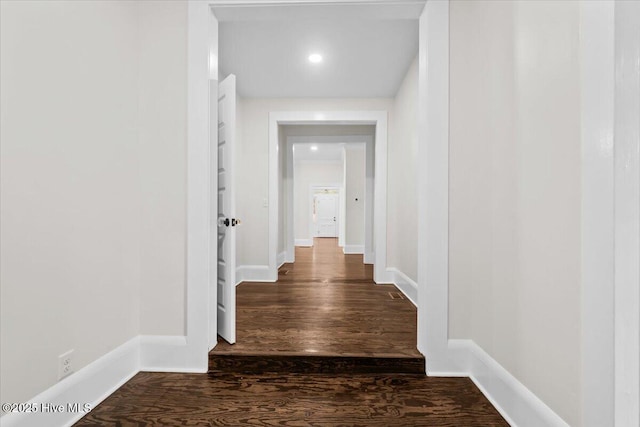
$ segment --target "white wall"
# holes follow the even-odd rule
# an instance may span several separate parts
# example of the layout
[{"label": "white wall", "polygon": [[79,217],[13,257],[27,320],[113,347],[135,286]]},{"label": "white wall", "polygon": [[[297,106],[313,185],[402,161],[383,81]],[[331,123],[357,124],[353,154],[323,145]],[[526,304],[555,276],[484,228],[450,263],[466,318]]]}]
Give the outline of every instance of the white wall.
[{"label": "white wall", "polygon": [[184,334],[185,154],[186,88],[186,4],[177,2],[2,2],[1,6],[1,69],[0,74],[1,128],[1,256],[1,393],[3,402],[24,402],[56,383],[58,355],[74,348],[74,366],[77,371],[138,334]]},{"label": "white wall", "polygon": [[343,181],[343,162],[297,161],[294,164],[294,238],[308,240],[313,238],[310,232],[311,222],[311,185],[340,185]]},{"label": "white wall", "polygon": [[137,131],[138,97],[138,16],[136,3],[108,2],[2,2],[1,7],[1,186],[1,378],[2,402],[23,402],[57,382],[58,355],[75,348],[74,363],[77,370],[139,333],[140,251],[139,227],[140,215]]},{"label": "white wall", "polygon": [[345,214],[346,218],[342,219],[345,223],[345,247],[354,246],[361,246],[364,250],[365,238],[365,196],[366,192],[365,183],[365,144],[358,146],[353,146],[349,145],[345,147],[344,177],[345,187]]},{"label": "white wall", "polygon": [[449,332],[451,338],[471,338],[497,361],[571,425],[581,425],[581,390],[580,369],[581,351],[580,266],[581,184],[579,37],[579,2],[454,2],[450,9],[450,257],[449,273],[450,297]]},{"label": "white wall", "polygon": [[417,282],[417,213],[418,209],[417,174],[417,120],[418,98],[418,61],[417,56],[411,64],[394,100],[394,107],[390,122],[390,137],[388,153],[388,229],[387,246],[388,266],[396,268],[413,280]]},{"label": "white wall", "polygon": [[337,111],[360,110],[391,110],[393,103],[391,99],[280,99],[276,98],[262,99],[245,98],[243,106],[243,120],[242,157],[238,164],[237,187],[237,200],[242,202],[237,205],[239,217],[243,219],[243,232],[239,233],[238,246],[238,265],[268,265],[268,206],[265,206],[268,198],[268,126],[269,112],[278,111]]},{"label": "white wall", "polygon": [[141,202],[141,308],[141,333],[149,335],[185,335],[185,292],[186,172],[186,66],[186,42],[187,9],[182,2],[152,1],[140,1],[139,58],[139,123]]}]

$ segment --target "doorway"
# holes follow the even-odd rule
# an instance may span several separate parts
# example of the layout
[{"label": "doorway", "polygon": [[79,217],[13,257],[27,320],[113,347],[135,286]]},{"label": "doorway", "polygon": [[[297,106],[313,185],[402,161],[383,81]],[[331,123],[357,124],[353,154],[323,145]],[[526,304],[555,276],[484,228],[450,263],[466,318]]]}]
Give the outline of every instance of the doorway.
[{"label": "doorway", "polygon": [[[215,293],[209,293],[212,261],[215,257],[215,245],[209,245],[210,216],[209,211],[217,208],[216,201],[209,195],[210,159],[216,160],[216,152],[209,152],[209,135],[214,141],[215,133],[209,133],[208,118],[214,111],[208,107],[209,82],[217,80],[218,70],[217,32],[219,20],[227,20],[253,13],[254,19],[262,16],[271,3],[250,4],[240,10],[227,2],[189,3],[188,101],[189,105],[188,146],[189,172],[188,180],[187,297],[187,322],[185,347],[174,351],[175,343],[171,343],[165,352],[185,351],[185,364],[196,369],[204,369],[206,356],[199,349],[207,344],[207,331],[216,331],[216,316],[209,316],[209,307],[215,307]],[[382,16],[391,19],[414,19],[420,16],[420,111],[424,113],[428,104],[436,118],[432,120],[432,114],[420,114],[420,131],[425,131],[426,117],[434,124],[420,137],[421,142],[429,136],[430,165],[446,165],[446,134],[443,130],[447,122],[436,112],[447,112],[448,108],[438,108],[446,101],[446,80],[442,71],[448,65],[446,50],[439,47],[447,40],[447,25],[439,23],[448,23],[446,5],[427,6],[423,13],[424,1],[400,5],[388,1],[369,6],[330,4],[329,8],[339,8],[342,15],[374,18]],[[272,141],[278,141],[278,123],[355,123],[376,125],[376,151],[386,151],[387,119],[384,111],[364,111],[359,110],[326,113],[322,110],[309,110],[303,113],[272,113],[269,118],[269,192],[263,204],[268,211],[269,223],[278,218],[277,189],[270,191],[278,183],[273,166],[278,164],[277,150]],[[420,283],[429,282],[437,295],[432,302],[440,309],[429,311],[433,327],[438,333],[427,336],[425,327],[421,329],[419,343],[436,343],[433,353],[440,354],[442,332],[446,330],[446,301],[442,304],[442,290],[446,291],[446,274],[441,273],[446,264],[441,261],[441,255],[446,257],[446,246],[441,238],[435,238],[418,248],[420,253],[428,253],[429,275],[433,280],[426,281],[421,278]],[[440,178],[442,167],[427,168],[431,172],[420,176],[420,187],[428,190],[420,201],[421,220],[425,218],[424,211],[425,201],[436,200],[429,204],[438,208],[430,214],[429,229],[444,230],[446,236],[446,221],[442,222],[441,207],[446,207],[446,180],[430,178]],[[372,255],[375,261],[374,279],[378,282],[394,278],[386,272],[386,189],[380,185],[375,191],[375,251]],[[271,281],[277,278],[276,257],[277,229],[268,228],[269,261],[265,268]],[[294,15],[307,13],[310,9],[294,5],[277,9],[285,12],[288,19],[294,19]],[[375,177],[386,176],[386,165],[376,156]],[[426,62],[435,64],[427,80]],[[426,100],[427,85],[435,95]],[[428,40],[433,40],[434,49],[426,50]],[[426,151],[421,148],[418,156],[424,160]],[[210,6],[216,7],[216,17],[211,13]],[[419,310],[420,317],[425,316],[424,310]],[[429,177],[430,187],[424,186]]]},{"label": "doorway", "polygon": [[311,232],[312,238],[338,238],[338,234],[340,221],[340,216],[339,203],[340,193],[339,188],[325,187],[312,187],[310,192],[311,200],[311,223]]},{"label": "doorway", "polygon": [[[286,263],[295,261],[295,238],[292,221],[279,222],[282,214],[286,218],[294,218],[293,205],[284,203],[282,191],[286,191],[290,201],[293,197],[293,182],[291,178],[293,169],[293,144],[305,142],[363,144],[365,148],[365,182],[364,209],[365,213],[364,226],[364,248],[351,248],[364,254],[364,263],[374,264],[374,281],[379,284],[393,283],[393,274],[387,270],[387,189],[386,185],[375,185],[376,182],[387,183],[387,141],[388,115],[387,111],[294,111],[292,112],[271,112],[269,116],[269,195],[268,199],[269,213],[269,281],[276,281],[278,277],[278,251],[279,242],[284,241]],[[343,125],[358,127],[367,126],[371,128],[371,135],[353,135],[341,136],[331,135],[286,137],[285,127],[296,125],[305,125],[317,127]],[[286,150],[286,156],[281,156],[282,150]]]},{"label": "doorway", "polygon": [[[279,149],[286,150],[285,163],[280,165],[284,170],[282,174],[285,178],[283,208],[285,213],[284,232],[278,234],[285,239],[284,246],[286,253],[280,259],[290,263],[295,261],[295,246],[313,246],[313,234],[312,230],[310,185],[338,188],[339,194],[338,244],[347,253],[364,254],[364,264],[374,264],[373,238],[374,234],[374,189],[375,127],[370,125],[298,125],[296,126],[282,126],[280,131],[286,144],[280,144]],[[294,181],[299,181],[300,164],[316,161],[327,166],[327,170],[314,172],[313,179],[307,178],[294,185]],[[302,221],[299,221],[300,215],[305,215]]]}]

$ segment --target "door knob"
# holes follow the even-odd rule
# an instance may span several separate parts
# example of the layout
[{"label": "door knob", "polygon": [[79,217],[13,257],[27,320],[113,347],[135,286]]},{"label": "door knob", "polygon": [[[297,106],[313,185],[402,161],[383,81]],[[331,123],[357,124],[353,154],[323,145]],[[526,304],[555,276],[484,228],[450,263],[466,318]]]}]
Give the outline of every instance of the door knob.
[{"label": "door knob", "polygon": [[240,224],[242,222],[238,219],[232,218],[231,219],[227,218],[218,218],[218,226],[220,227],[224,226],[229,227],[230,224],[233,227]]}]

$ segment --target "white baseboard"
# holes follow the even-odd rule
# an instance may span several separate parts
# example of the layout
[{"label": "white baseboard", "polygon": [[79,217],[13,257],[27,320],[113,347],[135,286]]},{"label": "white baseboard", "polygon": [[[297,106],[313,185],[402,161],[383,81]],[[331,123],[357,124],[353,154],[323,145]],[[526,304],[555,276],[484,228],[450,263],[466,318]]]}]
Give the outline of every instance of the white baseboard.
[{"label": "white baseboard", "polygon": [[[140,371],[165,372],[206,373],[206,363],[200,370],[190,366],[186,336],[137,336],[39,394],[29,401],[39,411],[28,413],[7,413],[0,418],[0,424],[5,427],[71,426],[86,414],[83,405],[87,404],[92,409],[123,385]],[[56,412],[43,410],[42,404],[62,406],[65,410]],[[79,404],[77,411],[67,405]]]},{"label": "white baseboard", "polygon": [[285,263],[294,263],[295,261],[295,254],[296,253],[287,251],[285,255]]},{"label": "white baseboard", "polygon": [[[140,360],[140,352],[139,337],[135,337],[88,365],[52,386],[29,401],[37,407],[38,412],[26,413],[9,413],[1,417],[1,423],[3,427],[71,426],[86,414],[82,409],[84,404],[88,404],[90,408],[94,408],[101,402],[139,372]],[[61,405],[65,411],[57,412],[51,412],[43,411],[42,404]],[[79,411],[74,410],[67,405],[79,403]]]},{"label": "white baseboard", "polygon": [[471,379],[511,426],[526,427],[546,426],[553,427],[569,427],[565,421],[472,340],[457,340],[449,339],[449,351],[458,354],[464,373]]},{"label": "white baseboard", "polygon": [[399,270],[395,268],[387,268],[387,272],[392,276],[392,280],[396,287],[417,307],[417,302],[418,288],[417,283],[412,280],[405,274]]},{"label": "white baseboard", "polygon": [[313,245],[313,239],[295,239],[295,246],[310,247],[314,246]]},{"label": "white baseboard", "polygon": [[206,365],[201,368],[197,368],[189,365],[189,354],[192,350],[187,345],[186,336],[168,336],[140,335],[140,371],[153,372],[171,372],[194,373],[205,373],[207,369]]},{"label": "white baseboard", "polygon": [[243,282],[273,282],[275,281],[270,275],[269,267],[265,265],[244,265],[236,267],[236,284]]},{"label": "white baseboard", "polygon": [[364,245],[347,245],[345,244],[343,251],[344,254],[364,254]]},{"label": "white baseboard", "polygon": [[276,262],[277,266],[277,268],[280,268],[286,261],[286,251],[284,251],[282,252],[277,254]]}]

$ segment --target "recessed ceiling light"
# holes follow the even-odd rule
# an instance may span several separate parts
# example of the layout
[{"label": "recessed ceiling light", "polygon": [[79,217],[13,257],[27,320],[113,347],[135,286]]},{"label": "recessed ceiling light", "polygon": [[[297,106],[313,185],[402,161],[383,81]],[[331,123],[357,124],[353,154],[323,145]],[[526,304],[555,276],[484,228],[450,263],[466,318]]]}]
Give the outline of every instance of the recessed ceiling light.
[{"label": "recessed ceiling light", "polygon": [[322,62],[323,58],[320,54],[316,53],[309,55],[308,60],[312,63],[316,64]]},{"label": "recessed ceiling light", "polygon": [[317,151],[318,149],[318,147],[314,145],[309,148],[313,151]]}]

